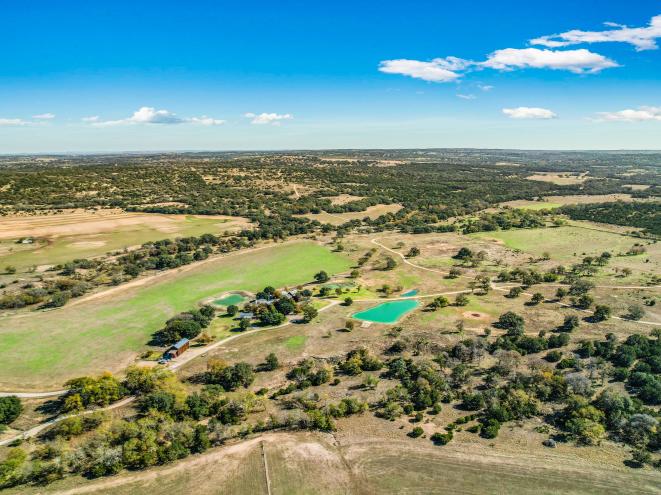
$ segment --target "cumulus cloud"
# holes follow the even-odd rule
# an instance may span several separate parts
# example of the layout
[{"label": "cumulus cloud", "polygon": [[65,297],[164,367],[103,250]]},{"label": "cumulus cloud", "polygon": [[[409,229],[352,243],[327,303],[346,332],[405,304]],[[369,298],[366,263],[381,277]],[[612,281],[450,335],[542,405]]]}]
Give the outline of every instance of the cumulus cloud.
[{"label": "cumulus cloud", "polygon": [[403,59],[387,60],[380,62],[379,71],[390,74],[398,74],[427,81],[440,83],[454,81],[462,76],[455,71],[463,69],[467,66],[463,60],[450,57],[447,59],[435,59],[429,62],[415,60]]},{"label": "cumulus cloud", "polygon": [[0,126],[23,126],[30,125],[33,123],[19,118],[0,118]]},{"label": "cumulus cloud", "polygon": [[191,123],[209,126],[222,124],[226,121],[211,118],[206,116],[187,118],[182,118],[167,110],[158,110],[153,107],[141,107],[128,118],[116,120],[101,121],[98,116],[86,117],[82,121],[89,122],[94,126],[101,127],[105,127],[121,125],[148,124],[170,125],[177,124]]},{"label": "cumulus cloud", "polygon": [[599,54],[591,52],[587,49],[567,50],[553,50],[532,48],[520,49],[509,48],[498,50],[489,55],[486,61],[479,64],[485,67],[502,70],[510,70],[528,68],[566,70],[576,73],[597,72],[607,68],[618,67],[617,63]]},{"label": "cumulus cloud", "polygon": [[[534,44],[544,45],[548,48],[507,48],[495,50],[482,61],[469,60],[451,56],[429,60],[401,59],[382,60],[377,70],[384,73],[402,75],[431,82],[442,83],[457,81],[468,71],[488,68],[498,70],[539,69],[566,70],[575,73],[596,73],[609,68],[619,67],[618,63],[602,55],[583,48],[570,50],[556,50],[552,49],[583,42],[610,41],[623,41],[635,44],[638,49],[656,48],[655,38],[661,36],[661,15],[653,18],[648,28],[631,28],[612,24],[608,24],[615,29],[601,32],[592,32],[574,31],[530,40]],[[483,91],[489,91],[493,87],[488,85],[477,85]]]},{"label": "cumulus cloud", "polygon": [[[512,47],[495,51],[489,55],[485,61],[477,62],[454,57],[438,58],[428,62],[407,59],[389,60],[380,62],[379,71],[386,73],[403,75],[427,81],[440,83],[457,81],[466,70],[486,68],[508,71],[527,68],[542,69],[567,70],[574,73],[596,73],[604,69],[620,66],[614,61],[586,49],[566,50],[555,50],[532,48],[517,49]],[[478,86],[484,91],[489,91],[493,86]]]},{"label": "cumulus cloud", "polygon": [[491,85],[486,85],[478,84],[477,87],[481,90],[485,92],[487,92],[493,89],[495,87]]},{"label": "cumulus cloud", "polygon": [[251,124],[264,125],[270,124],[273,125],[280,125],[281,121],[293,119],[293,115],[289,114],[266,113],[256,114],[251,112],[244,114],[245,117],[251,119]]},{"label": "cumulus cloud", "polygon": [[53,119],[56,117],[55,114],[51,113],[45,113],[41,114],[38,114],[33,116],[32,118],[40,120],[48,120]]},{"label": "cumulus cloud", "polygon": [[513,119],[552,119],[558,116],[554,112],[548,109],[536,107],[519,107],[515,108],[502,108],[502,113]]},{"label": "cumulus cloud", "polygon": [[472,100],[476,99],[476,96],[472,94],[457,94],[456,96],[459,98],[467,100]]},{"label": "cumulus cloud", "polygon": [[638,122],[649,121],[661,121],[661,107],[642,106],[637,109],[629,109],[613,112],[602,112],[598,113],[599,117],[597,120],[602,121]]},{"label": "cumulus cloud", "polygon": [[648,26],[644,27],[631,27],[610,22],[604,24],[611,29],[600,31],[594,31],[572,30],[562,33],[544,36],[530,40],[531,44],[555,48],[584,43],[616,42],[627,43],[633,45],[637,51],[649,50],[659,48],[655,40],[661,37],[661,15],[657,15],[652,18]]},{"label": "cumulus cloud", "polygon": [[225,124],[226,120],[215,119],[205,116],[199,117],[193,117],[188,120],[192,123],[198,124],[206,126],[213,126]]}]

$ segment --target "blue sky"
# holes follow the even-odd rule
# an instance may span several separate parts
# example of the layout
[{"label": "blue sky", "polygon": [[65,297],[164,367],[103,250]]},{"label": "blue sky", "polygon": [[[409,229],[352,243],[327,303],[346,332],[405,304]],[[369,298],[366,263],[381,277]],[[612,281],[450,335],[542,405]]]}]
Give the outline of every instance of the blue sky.
[{"label": "blue sky", "polygon": [[557,1],[553,2],[503,1],[444,2],[434,1],[233,2],[217,1],[62,1],[7,2],[3,6],[3,48],[0,52],[0,153],[27,152],[422,147],[474,147],[569,149],[661,149],[661,49],[661,1]]}]

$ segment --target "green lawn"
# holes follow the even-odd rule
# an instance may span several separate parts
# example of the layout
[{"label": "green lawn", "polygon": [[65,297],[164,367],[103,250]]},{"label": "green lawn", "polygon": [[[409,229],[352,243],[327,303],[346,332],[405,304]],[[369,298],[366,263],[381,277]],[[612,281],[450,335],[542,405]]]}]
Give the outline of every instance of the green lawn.
[{"label": "green lawn", "polygon": [[288,338],[284,343],[286,347],[290,350],[297,350],[303,347],[307,339],[305,335],[297,335]]},{"label": "green lawn", "polygon": [[267,285],[275,286],[294,285],[310,281],[318,270],[336,273],[348,270],[351,264],[348,258],[311,242],[293,242],[213,261],[194,267],[176,277],[158,280],[145,285],[129,289],[119,295],[106,297],[48,312],[32,313],[27,316],[0,319],[0,346],[3,350],[2,366],[0,366],[0,386],[5,389],[47,388],[57,386],[70,377],[106,370],[118,371],[131,362],[137,353],[144,349],[151,335],[172,315],[195,306],[199,301],[224,291],[239,290],[257,291]]}]

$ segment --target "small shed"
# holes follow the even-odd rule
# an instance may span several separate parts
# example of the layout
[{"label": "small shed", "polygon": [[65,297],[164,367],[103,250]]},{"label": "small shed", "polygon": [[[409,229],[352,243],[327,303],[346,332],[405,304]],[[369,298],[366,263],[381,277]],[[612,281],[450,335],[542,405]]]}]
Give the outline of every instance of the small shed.
[{"label": "small shed", "polygon": [[241,319],[250,319],[254,318],[254,313],[252,312],[240,312],[238,316],[240,320]]},{"label": "small shed", "polygon": [[173,359],[177,357],[187,350],[190,346],[190,342],[188,338],[183,338],[177,342],[170,347],[164,354],[164,358],[170,360],[168,359]]}]

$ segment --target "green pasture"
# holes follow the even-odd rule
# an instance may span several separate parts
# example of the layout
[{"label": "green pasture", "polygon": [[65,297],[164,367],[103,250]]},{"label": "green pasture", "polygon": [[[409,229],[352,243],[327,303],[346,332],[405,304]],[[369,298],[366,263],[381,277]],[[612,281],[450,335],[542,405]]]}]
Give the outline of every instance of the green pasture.
[{"label": "green pasture", "polygon": [[174,273],[140,286],[101,298],[47,312],[38,312],[0,319],[0,346],[3,350],[2,366],[0,366],[0,387],[7,389],[47,388],[57,386],[67,379],[75,376],[107,370],[118,371],[133,361],[137,352],[144,350],[153,332],[159,329],[167,319],[178,312],[192,308],[201,300],[226,291],[240,290],[257,291],[268,285],[278,287],[309,282],[319,270],[336,273],[348,270],[351,264],[348,258],[311,242],[293,242],[203,263],[179,274]]}]

